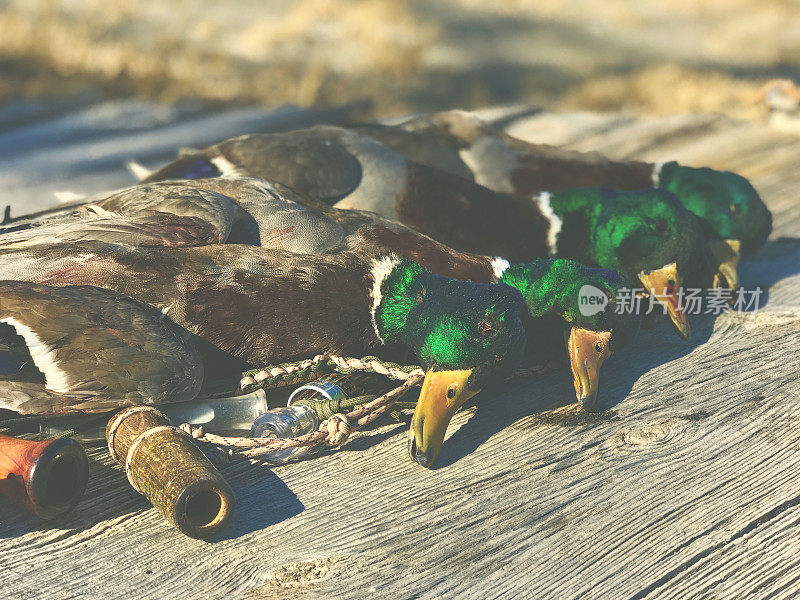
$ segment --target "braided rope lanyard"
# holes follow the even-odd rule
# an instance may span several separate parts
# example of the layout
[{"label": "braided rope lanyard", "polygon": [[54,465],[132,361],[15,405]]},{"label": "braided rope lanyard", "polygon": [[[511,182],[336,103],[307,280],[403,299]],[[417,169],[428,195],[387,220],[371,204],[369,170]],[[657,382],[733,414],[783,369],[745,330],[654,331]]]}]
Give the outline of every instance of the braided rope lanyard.
[{"label": "braided rope lanyard", "polygon": [[402,382],[399,386],[361,405],[352,406],[352,410],[346,413],[321,414],[325,419],[316,431],[293,438],[271,438],[229,437],[202,432],[202,428],[184,424],[180,427],[198,441],[207,443],[230,457],[257,459],[284,449],[321,445],[337,446],[345,443],[351,433],[374,422],[412,388],[420,384],[424,378],[424,371],[416,365],[404,366],[371,356],[356,358],[322,354],[309,359],[244,372],[240,384],[243,394],[257,390],[306,383],[315,379],[324,373],[334,371],[346,374],[358,371],[371,371]]},{"label": "braided rope lanyard", "polygon": [[[353,409],[346,413],[326,411],[319,415],[325,419],[316,431],[292,438],[272,438],[228,437],[203,432],[202,427],[195,427],[185,423],[179,427],[208,449],[214,462],[223,463],[234,457],[257,460],[277,451],[293,448],[321,445],[338,446],[344,444],[352,432],[363,428],[372,423],[386,412],[412,388],[422,383],[425,373],[418,365],[404,366],[371,356],[356,358],[322,354],[309,359],[244,372],[240,384],[243,393],[249,393],[259,389],[266,389],[309,382],[326,372],[335,371],[346,374],[358,371],[371,371],[402,382],[399,386],[378,397],[366,397],[367,402],[349,407]],[[552,364],[541,367],[516,371],[512,377],[528,376],[552,370]]]}]

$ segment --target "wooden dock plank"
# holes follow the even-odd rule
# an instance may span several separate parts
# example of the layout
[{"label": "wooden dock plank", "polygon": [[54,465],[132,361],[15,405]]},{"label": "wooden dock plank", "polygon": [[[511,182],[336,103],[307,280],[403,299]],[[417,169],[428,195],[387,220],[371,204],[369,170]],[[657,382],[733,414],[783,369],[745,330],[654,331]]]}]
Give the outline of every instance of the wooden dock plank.
[{"label": "wooden dock plank", "polygon": [[569,140],[573,146],[612,154],[735,168],[750,176],[775,212],[775,233],[762,252],[742,264],[742,285],[768,289],[768,303],[760,312],[694,318],[692,342],[681,342],[664,323],[648,330],[603,368],[600,413],[578,413],[568,374],[564,369],[486,393],[455,417],[437,470],[422,470],[406,457],[405,426],[387,426],[358,436],[337,452],[297,464],[278,467],[235,465],[225,472],[237,495],[237,514],[224,540],[212,544],[187,539],[167,525],[129,486],[101,449],[91,452],[95,460],[89,491],[74,515],[56,527],[41,526],[8,503],[0,502],[0,590],[12,597],[49,597],[266,598],[703,598],[791,598],[799,593],[796,529],[800,516],[800,205],[798,201],[800,140],[762,127],[704,115],[639,122],[629,118],[538,114],[509,124],[511,132],[544,142]]}]

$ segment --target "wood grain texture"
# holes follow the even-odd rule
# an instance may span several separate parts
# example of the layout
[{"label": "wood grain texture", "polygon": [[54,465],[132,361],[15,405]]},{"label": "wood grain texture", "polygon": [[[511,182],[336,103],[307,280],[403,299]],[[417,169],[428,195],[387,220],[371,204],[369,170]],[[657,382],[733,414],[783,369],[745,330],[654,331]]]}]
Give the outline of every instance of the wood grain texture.
[{"label": "wood grain texture", "polygon": [[11,204],[14,216],[54,205],[53,192],[67,191],[91,194],[132,185],[137,181],[124,165],[132,159],[152,168],[174,158],[178,148],[189,146],[202,147],[229,137],[250,132],[276,132],[323,123],[339,123],[353,116],[361,105],[328,109],[305,109],[289,106],[270,111],[252,107],[210,113],[202,104],[188,102],[172,106],[160,106],[137,100],[98,103],[78,98],[69,111],[64,112],[63,102],[20,116],[18,106],[0,107],[0,196],[4,204]]},{"label": "wood grain texture", "polygon": [[775,214],[775,231],[766,247],[741,265],[742,284],[767,289],[767,304],[759,313],[695,317],[691,343],[681,342],[664,323],[643,331],[633,345],[605,364],[600,391],[601,413],[578,414],[566,368],[485,393],[453,419],[437,470],[424,471],[407,458],[405,426],[388,426],[359,435],[339,451],[293,465],[277,467],[235,465],[224,471],[237,497],[237,512],[224,540],[212,544],[188,539],[171,527],[133,491],[102,448],[92,451],[92,478],[85,498],[71,517],[54,528],[40,525],[9,503],[0,503],[0,591],[9,597],[96,598],[524,598],[792,598],[800,594],[797,527],[800,522],[800,178],[800,140],[759,126],[706,115],[639,121],[618,116],[537,114],[505,121],[513,134],[539,142],[562,142],[581,150],[597,149],[621,158],[666,159],[733,169],[749,176]]}]

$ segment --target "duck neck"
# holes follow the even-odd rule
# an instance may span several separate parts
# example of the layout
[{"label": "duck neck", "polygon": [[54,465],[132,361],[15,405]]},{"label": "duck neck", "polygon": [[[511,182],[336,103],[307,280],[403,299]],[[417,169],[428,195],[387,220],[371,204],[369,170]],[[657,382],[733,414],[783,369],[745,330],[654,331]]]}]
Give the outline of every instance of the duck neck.
[{"label": "duck neck", "polygon": [[538,259],[531,262],[513,264],[508,266],[499,277],[499,282],[503,283],[518,290],[524,298],[528,312],[531,317],[537,318],[553,315],[564,318],[566,302],[564,302],[564,295],[572,291],[577,283],[575,268],[576,263],[561,259]]},{"label": "duck neck", "polygon": [[542,192],[535,196],[534,200],[542,214],[549,221],[548,240],[549,253],[551,257],[566,256],[579,260],[586,259],[587,247],[593,220],[601,204],[602,194],[602,188],[579,188],[575,189],[553,192]]},{"label": "duck neck", "polygon": [[679,166],[678,162],[672,161],[668,162],[653,163],[651,173],[652,187],[659,188],[669,189],[668,185],[671,178]]},{"label": "duck neck", "polygon": [[372,322],[377,336],[382,343],[399,343],[406,344],[408,335],[407,328],[409,314],[418,303],[418,295],[424,288],[430,273],[413,261],[392,255],[376,260],[371,270],[373,283],[372,292]]}]

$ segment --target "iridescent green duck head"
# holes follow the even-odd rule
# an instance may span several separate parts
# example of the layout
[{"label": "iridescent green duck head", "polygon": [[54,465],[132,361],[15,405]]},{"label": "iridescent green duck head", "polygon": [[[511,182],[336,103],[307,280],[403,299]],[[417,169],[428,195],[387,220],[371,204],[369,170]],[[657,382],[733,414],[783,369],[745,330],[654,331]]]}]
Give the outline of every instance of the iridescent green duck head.
[{"label": "iridescent green duck head", "polygon": [[706,229],[716,237],[726,241],[729,246],[736,247],[740,244],[742,254],[747,254],[755,251],[765,242],[771,231],[772,223],[771,214],[757,192],[747,179],[735,173],[707,168],[686,167],[675,162],[669,162],[660,166],[656,178],[659,186],[676,194],[684,206],[703,221]]},{"label": "iridescent green duck head", "polygon": [[455,280],[433,274],[409,259],[390,257],[377,262],[373,270],[374,285],[373,296],[376,331],[386,342],[403,344],[416,352],[427,371],[413,418],[410,432],[409,449],[412,458],[425,467],[430,467],[438,455],[450,420],[461,405],[492,381],[498,381],[510,375],[523,359],[526,339],[521,317],[524,304],[518,291],[502,284],[480,284]]},{"label": "iridescent green duck head", "polygon": [[[617,270],[638,287],[638,283],[664,307],[681,336],[687,339],[690,335],[690,326],[680,303],[680,288],[686,284],[706,286],[711,285],[715,269],[709,255],[705,237],[696,218],[684,208],[675,195],[665,190],[654,189],[631,192],[584,188],[552,194],[563,205],[573,196],[586,203],[586,197],[594,197],[591,213],[582,215],[588,220],[589,238],[585,248],[586,260],[602,267]],[[568,234],[568,222],[565,218],[563,234]],[[559,237],[559,249],[563,246]]]},{"label": "iridescent green duck head", "polygon": [[[507,266],[499,280],[521,291],[530,316],[536,318],[555,315],[563,322],[567,348],[577,399],[582,408],[589,409],[595,404],[599,387],[599,375],[601,366],[612,354],[626,345],[638,332],[641,320],[640,313],[625,310],[624,302],[626,290],[630,294],[631,284],[615,270],[593,269],[571,260],[563,259],[541,259],[536,261]],[[531,338],[530,343],[547,343],[548,340],[535,340]]]}]

